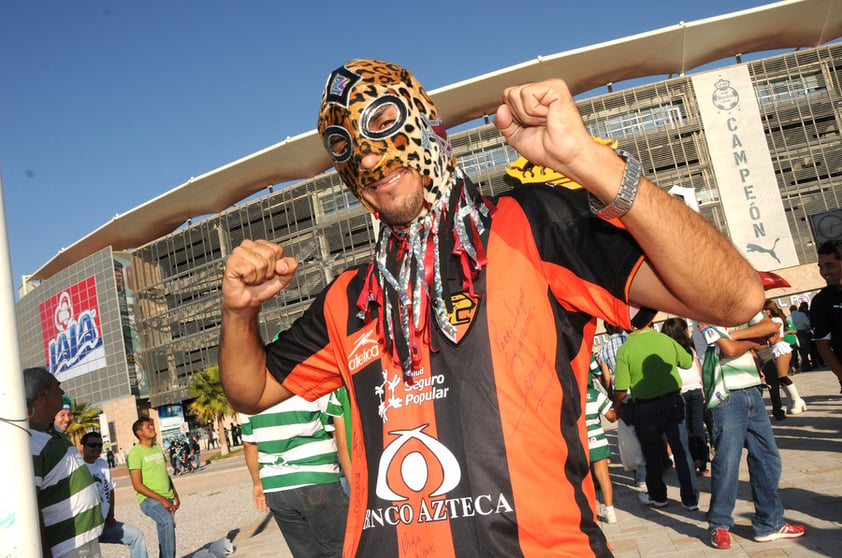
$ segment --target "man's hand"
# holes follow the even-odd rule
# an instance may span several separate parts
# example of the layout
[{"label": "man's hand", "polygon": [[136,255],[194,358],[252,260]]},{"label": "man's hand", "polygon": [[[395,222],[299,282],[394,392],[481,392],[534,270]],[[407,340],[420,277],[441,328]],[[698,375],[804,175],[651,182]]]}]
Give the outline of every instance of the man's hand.
[{"label": "man's hand", "polygon": [[572,167],[586,150],[595,147],[595,143],[585,128],[577,108],[565,82],[558,79],[510,87],[503,90],[502,105],[498,108],[494,122],[509,144],[532,163],[549,167],[579,181],[579,177]]},{"label": "man's hand", "polygon": [[164,497],[161,498],[161,503],[166,510],[173,514],[176,512],[179,506],[179,501],[177,497],[172,501]]},{"label": "man's hand", "polygon": [[224,273],[222,284],[222,293],[223,307],[229,310],[258,310],[261,303],[271,298],[288,285],[297,270],[298,264],[294,258],[283,256],[283,247],[265,240],[253,241],[246,239],[229,256]]},{"label": "man's hand", "polygon": [[265,496],[261,485],[258,484],[253,486],[253,496],[255,505],[258,510],[264,513],[270,511],[266,503]]}]

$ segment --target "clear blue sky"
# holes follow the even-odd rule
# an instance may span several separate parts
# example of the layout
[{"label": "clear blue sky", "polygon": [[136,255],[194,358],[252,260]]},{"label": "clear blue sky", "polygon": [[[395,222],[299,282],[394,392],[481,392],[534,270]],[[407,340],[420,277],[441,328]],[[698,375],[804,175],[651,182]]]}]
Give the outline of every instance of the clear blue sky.
[{"label": "clear blue sky", "polygon": [[9,0],[0,2],[0,166],[15,286],[22,275],[34,272],[59,251],[124,212],[197,176],[295,135],[314,129],[320,93],[329,72],[349,58],[368,57],[395,61],[411,69],[428,90],[531,59],[655,29],[771,3],[761,0],[712,0],[694,2],[651,0],[582,2],[538,0],[469,2],[445,1],[379,3],[191,0],[134,2]]}]

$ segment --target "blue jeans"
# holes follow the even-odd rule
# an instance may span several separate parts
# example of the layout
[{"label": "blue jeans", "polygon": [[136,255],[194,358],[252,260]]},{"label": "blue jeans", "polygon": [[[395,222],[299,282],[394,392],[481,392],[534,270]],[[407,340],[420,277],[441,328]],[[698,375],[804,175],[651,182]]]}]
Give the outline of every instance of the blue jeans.
[{"label": "blue jeans", "polygon": [[330,484],[310,485],[295,489],[270,492],[265,493],[266,502],[272,513],[293,556],[297,558],[316,558],[333,556],[339,558],[342,554],[349,499],[338,481]]},{"label": "blue jeans", "polygon": [[646,464],[646,478],[647,490],[651,498],[656,501],[667,501],[667,489],[663,479],[663,436],[665,435],[673,453],[674,462],[680,485],[681,502],[687,506],[698,506],[698,493],[693,466],[688,447],[688,436],[685,421],[685,404],[680,394],[676,393],[659,399],[637,402],[635,408],[635,429],[640,442]]},{"label": "blue jeans", "polygon": [[729,529],[734,523],[732,514],[736,501],[739,482],[739,469],[743,448],[747,449],[747,460],[751,487],[755,508],[752,524],[755,536],[762,536],[778,530],[784,525],[783,514],[784,509],[777,489],[781,474],[781,461],[760,389],[754,387],[731,391],[725,400],[712,410],[713,422],[713,441],[715,456],[711,464],[711,500],[707,518],[711,529],[722,528]]},{"label": "blue jeans", "polygon": [[105,527],[99,538],[100,543],[122,544],[130,548],[130,558],[147,558],[147,551],[145,539],[143,532],[138,528],[132,525],[117,521],[112,528]]},{"label": "blue jeans", "polygon": [[140,504],[141,511],[156,522],[160,554],[160,558],[175,558],[176,552],[175,521],[174,514],[167,510],[158,500],[151,498],[146,498]]}]

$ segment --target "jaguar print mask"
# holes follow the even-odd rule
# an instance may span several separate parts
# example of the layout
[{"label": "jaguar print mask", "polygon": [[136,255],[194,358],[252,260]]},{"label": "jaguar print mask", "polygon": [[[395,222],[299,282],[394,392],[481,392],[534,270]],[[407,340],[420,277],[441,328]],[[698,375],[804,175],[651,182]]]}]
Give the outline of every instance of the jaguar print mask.
[{"label": "jaguar print mask", "polygon": [[[413,222],[417,222],[427,214],[427,210],[440,198],[442,189],[448,185],[455,168],[455,160],[437,109],[428,94],[409,71],[397,64],[367,59],[355,59],[335,70],[329,76],[321,101],[318,126],[324,145],[344,183],[368,209],[372,210],[361,195],[364,187],[377,181],[404,167],[416,170],[421,175],[426,206]],[[370,152],[382,155],[379,165],[370,169],[362,168],[362,157]],[[392,116],[385,121],[380,117],[385,111]]]}]

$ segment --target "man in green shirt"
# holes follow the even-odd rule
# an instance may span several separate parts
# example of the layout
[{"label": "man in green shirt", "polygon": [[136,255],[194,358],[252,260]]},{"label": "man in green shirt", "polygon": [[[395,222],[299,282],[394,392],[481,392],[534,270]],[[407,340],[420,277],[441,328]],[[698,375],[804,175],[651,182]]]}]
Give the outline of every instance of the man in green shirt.
[{"label": "man in green shirt", "polygon": [[665,435],[673,453],[674,463],[681,488],[681,497],[683,508],[692,511],[698,510],[698,493],[692,460],[689,450],[685,416],[685,405],[680,393],[682,383],[678,368],[689,368],[692,364],[692,356],[670,337],[649,327],[632,332],[616,354],[614,406],[618,409],[628,390],[632,390],[635,406],[635,429],[640,442],[646,464],[646,479],[647,491],[639,494],[640,502],[662,508],[668,504],[666,486],[663,480],[663,436]]},{"label": "man in green shirt", "polygon": [[165,457],[162,448],[154,443],[157,437],[153,420],[148,417],[142,417],[133,424],[132,429],[139,441],[128,454],[127,463],[133,487],[136,492],[141,511],[156,522],[160,553],[161,558],[175,558],[176,547],[174,514],[180,505],[179,497],[167,470]]}]

